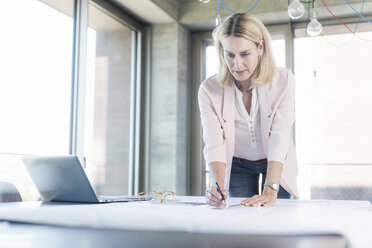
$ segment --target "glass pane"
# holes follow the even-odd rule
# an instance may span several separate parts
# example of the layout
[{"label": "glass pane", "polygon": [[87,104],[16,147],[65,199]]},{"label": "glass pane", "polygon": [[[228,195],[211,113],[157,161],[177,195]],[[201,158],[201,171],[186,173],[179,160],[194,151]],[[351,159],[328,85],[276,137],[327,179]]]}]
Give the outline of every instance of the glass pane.
[{"label": "glass pane", "polygon": [[0,13],[0,27],[2,31],[2,37],[0,41],[0,62],[2,70],[0,77],[0,114],[2,118],[0,125],[0,151],[11,153],[38,154],[67,154],[69,149],[70,110],[72,46],[73,24],[71,16],[72,10],[67,14],[54,7],[72,7],[72,1],[59,1],[61,6],[51,6],[37,0],[24,0],[22,1],[3,1]]},{"label": "glass pane", "polygon": [[128,194],[128,172],[130,143],[129,139],[130,129],[131,87],[132,53],[132,41],[133,31],[128,28],[94,6],[89,5],[89,19],[87,61],[87,73],[85,115],[85,130],[84,155],[86,159],[86,164],[87,172],[98,194],[113,195],[124,194]]},{"label": "glass pane", "polygon": [[[0,114],[1,118],[0,125],[0,153],[31,154],[69,154],[70,122],[71,80],[72,56],[73,24],[72,14],[73,10],[73,0],[47,0],[43,1],[33,0],[20,0],[18,1],[2,1],[0,11],[0,28],[2,33],[0,41]],[[36,198],[37,194],[21,162],[14,156],[1,154],[0,159],[0,181],[9,181],[17,186],[25,200]]]},{"label": "glass pane", "polygon": [[279,67],[285,68],[286,66],[286,55],[285,44],[285,40],[283,39],[273,39],[271,42],[271,46],[273,55],[276,63],[276,66]]},{"label": "glass pane", "polygon": [[[307,187],[311,187],[311,197],[316,198],[345,199],[367,199],[372,200],[372,154],[370,150],[370,142],[372,138],[372,86],[371,82],[372,74],[370,62],[372,51],[368,42],[357,38],[350,34],[339,34],[320,37],[295,39],[296,109],[296,136],[297,152],[300,165],[307,176],[302,181],[308,182]],[[372,32],[364,32],[357,35],[372,40]]]},{"label": "glass pane", "polygon": [[204,80],[217,73],[218,65],[218,58],[215,45],[211,45],[206,47],[206,59],[205,63],[206,73],[205,72],[206,78],[202,79]]}]

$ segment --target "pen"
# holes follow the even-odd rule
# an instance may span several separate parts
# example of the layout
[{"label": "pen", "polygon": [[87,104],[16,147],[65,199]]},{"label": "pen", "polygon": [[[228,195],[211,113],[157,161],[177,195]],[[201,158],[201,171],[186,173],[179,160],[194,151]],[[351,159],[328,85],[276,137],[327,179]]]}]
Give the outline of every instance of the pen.
[{"label": "pen", "polygon": [[217,191],[221,194],[222,198],[222,201],[226,207],[227,205],[225,199],[221,190],[217,182],[216,183]]}]

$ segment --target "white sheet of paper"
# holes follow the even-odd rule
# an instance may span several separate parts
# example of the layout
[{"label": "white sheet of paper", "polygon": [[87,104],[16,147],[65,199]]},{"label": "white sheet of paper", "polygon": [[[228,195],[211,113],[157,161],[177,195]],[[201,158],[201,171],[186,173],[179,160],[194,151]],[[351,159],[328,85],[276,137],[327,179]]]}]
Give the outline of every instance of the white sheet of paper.
[{"label": "white sheet of paper", "polygon": [[0,204],[0,219],[36,223],[73,226],[138,230],[182,231],[191,232],[245,234],[253,233],[258,234],[307,234],[338,233],[343,235],[349,240],[351,247],[368,247],[372,242],[371,232],[372,220],[372,208],[370,203],[366,201],[338,201],[316,200],[307,201],[295,200],[277,200],[277,205],[273,207],[239,207],[242,198],[228,198],[228,205],[239,205],[224,210],[206,205],[203,197],[183,197],[179,196],[172,202],[162,204],[158,202],[140,202],[97,204],[78,204],[56,205],[25,202],[19,205],[9,204]]}]

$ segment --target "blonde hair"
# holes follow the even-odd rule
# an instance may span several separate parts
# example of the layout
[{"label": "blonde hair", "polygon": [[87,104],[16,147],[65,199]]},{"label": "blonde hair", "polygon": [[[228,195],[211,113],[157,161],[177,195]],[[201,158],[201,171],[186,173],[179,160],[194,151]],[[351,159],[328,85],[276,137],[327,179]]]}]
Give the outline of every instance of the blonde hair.
[{"label": "blonde hair", "polygon": [[266,28],[262,22],[252,15],[247,13],[237,13],[228,17],[222,24],[218,26],[214,32],[215,45],[217,50],[219,63],[218,64],[218,72],[217,77],[219,82],[222,87],[229,87],[233,86],[234,78],[227,66],[224,57],[224,50],[221,41],[231,36],[244,38],[253,42],[258,46],[262,40],[263,42],[263,53],[259,58],[257,66],[251,77],[252,82],[251,86],[254,87],[271,82],[275,74],[276,68],[275,62],[271,52],[269,41],[270,40],[270,36]]}]

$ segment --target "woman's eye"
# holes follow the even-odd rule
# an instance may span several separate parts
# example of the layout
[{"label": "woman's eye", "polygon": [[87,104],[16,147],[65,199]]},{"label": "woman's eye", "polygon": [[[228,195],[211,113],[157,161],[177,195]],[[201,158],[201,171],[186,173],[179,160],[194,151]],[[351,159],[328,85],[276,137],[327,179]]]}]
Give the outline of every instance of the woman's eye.
[{"label": "woman's eye", "polygon": [[248,53],[244,53],[240,55],[243,57],[245,57],[251,55]]},{"label": "woman's eye", "polygon": [[232,58],[235,56],[232,54],[226,54],[227,57]]}]

